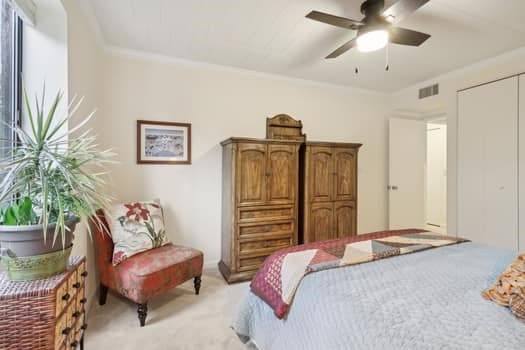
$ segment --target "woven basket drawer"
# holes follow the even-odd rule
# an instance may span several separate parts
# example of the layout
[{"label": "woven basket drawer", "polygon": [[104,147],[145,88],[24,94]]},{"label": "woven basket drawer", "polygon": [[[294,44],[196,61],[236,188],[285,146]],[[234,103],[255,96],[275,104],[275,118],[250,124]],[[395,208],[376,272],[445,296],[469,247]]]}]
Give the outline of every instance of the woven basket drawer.
[{"label": "woven basket drawer", "polygon": [[[84,304],[79,301],[85,300],[85,276],[80,275],[85,271],[85,257],[72,257],[67,271],[59,275],[40,280],[15,282],[7,280],[5,273],[0,273],[0,349],[19,350],[25,349],[37,350],[70,349],[73,342],[79,342],[83,335],[84,313]],[[75,318],[74,314],[77,310],[77,305],[81,306],[82,313]],[[81,323],[79,332],[77,332],[79,322]],[[79,268],[83,268],[81,273]]]}]

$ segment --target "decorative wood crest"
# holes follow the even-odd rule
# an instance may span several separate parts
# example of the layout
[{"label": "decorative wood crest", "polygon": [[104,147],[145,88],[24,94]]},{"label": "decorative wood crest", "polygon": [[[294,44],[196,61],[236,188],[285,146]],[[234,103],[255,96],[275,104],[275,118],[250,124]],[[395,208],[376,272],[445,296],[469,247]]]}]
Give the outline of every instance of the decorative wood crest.
[{"label": "decorative wood crest", "polygon": [[306,141],[306,135],[302,133],[302,123],[300,120],[296,120],[290,116],[285,114],[280,114],[270,118],[267,118],[266,129],[266,139],[282,139],[289,140]]}]

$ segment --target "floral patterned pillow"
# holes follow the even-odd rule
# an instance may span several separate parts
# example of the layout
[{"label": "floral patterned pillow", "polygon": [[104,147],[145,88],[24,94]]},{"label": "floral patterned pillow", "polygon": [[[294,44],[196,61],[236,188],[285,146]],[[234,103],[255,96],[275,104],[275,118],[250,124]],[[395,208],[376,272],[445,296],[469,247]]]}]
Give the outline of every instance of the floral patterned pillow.
[{"label": "floral patterned pillow", "polygon": [[113,257],[112,258],[113,265],[117,265],[128,258],[134,255],[147,250],[160,247],[168,243],[165,230],[163,214],[159,200],[148,201],[114,205],[107,216],[110,220],[112,238],[114,243]]}]

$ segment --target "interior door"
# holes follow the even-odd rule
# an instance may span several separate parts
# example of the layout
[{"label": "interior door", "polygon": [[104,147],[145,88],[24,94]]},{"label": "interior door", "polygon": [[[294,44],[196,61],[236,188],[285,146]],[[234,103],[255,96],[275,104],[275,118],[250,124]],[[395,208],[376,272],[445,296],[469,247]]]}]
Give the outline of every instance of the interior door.
[{"label": "interior door", "polygon": [[336,148],[333,155],[334,177],[333,187],[334,193],[334,199],[338,201],[351,201],[356,199],[357,188],[356,175],[356,150],[345,148]]},{"label": "interior door", "polygon": [[458,235],[482,243],[504,248],[518,249],[518,131],[518,77],[513,77],[462,91],[458,95]]},{"label": "interior door", "polygon": [[311,167],[309,183],[310,183],[310,200],[312,203],[329,201],[333,200],[333,191],[332,189],[334,172],[333,167],[333,148],[327,147],[311,147],[310,150],[311,154],[309,166]]},{"label": "interior door", "polygon": [[446,124],[439,124],[429,123],[427,126],[427,145],[426,168],[426,194],[425,198],[426,206],[426,224],[431,226],[432,229],[437,232],[446,233],[446,214],[447,170],[446,157],[447,147]]},{"label": "interior door", "polygon": [[238,197],[239,205],[261,205],[265,203],[266,199],[266,176],[267,146],[264,144],[255,144],[247,143],[245,144],[239,144],[237,170],[239,179],[238,184],[239,184]]},{"label": "interior door", "polygon": [[297,146],[295,145],[268,145],[268,195],[267,199],[270,204],[290,204],[295,203],[297,181],[298,177],[298,154],[296,150]]},{"label": "interior door", "polygon": [[422,121],[396,118],[391,118],[389,124],[389,194],[389,229],[414,228],[425,228],[424,194],[425,188],[424,184],[426,149],[426,123]]}]

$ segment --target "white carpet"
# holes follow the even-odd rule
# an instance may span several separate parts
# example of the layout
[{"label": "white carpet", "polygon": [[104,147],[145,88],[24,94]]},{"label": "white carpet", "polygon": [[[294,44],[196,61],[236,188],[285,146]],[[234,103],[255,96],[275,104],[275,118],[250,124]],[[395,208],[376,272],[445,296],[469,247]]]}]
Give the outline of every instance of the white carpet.
[{"label": "white carpet", "polygon": [[230,327],[232,317],[241,299],[249,287],[249,283],[244,283],[229,285],[223,280],[218,271],[210,270],[203,273],[200,295],[194,295],[193,280],[176,288],[170,292],[151,301],[148,306],[148,314],[145,327],[140,328],[135,304],[109,292],[106,305],[100,307],[97,300],[89,313],[88,322],[89,326],[85,338],[85,349],[114,349],[125,350],[164,349],[187,350],[215,349],[236,350],[246,348],[239,340]]}]

